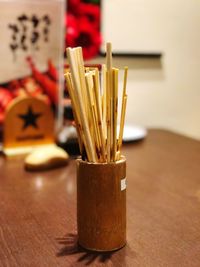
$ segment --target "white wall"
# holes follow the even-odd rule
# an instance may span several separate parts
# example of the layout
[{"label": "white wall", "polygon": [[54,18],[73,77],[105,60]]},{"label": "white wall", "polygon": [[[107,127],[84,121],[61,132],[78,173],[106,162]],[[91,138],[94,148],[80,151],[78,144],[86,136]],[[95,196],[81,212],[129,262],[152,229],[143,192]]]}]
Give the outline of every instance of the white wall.
[{"label": "white wall", "polygon": [[[167,128],[195,138],[200,139],[200,0],[167,0],[163,1],[155,0],[145,0],[148,1],[156,1],[159,8],[157,11],[162,19],[158,26],[158,32],[163,39],[163,48],[164,54],[160,61],[155,59],[147,59],[127,58],[114,59],[115,65],[121,67],[124,65],[129,65],[128,95],[127,123],[133,123],[151,127]],[[110,14],[109,25],[112,25],[115,15],[114,9]],[[116,38],[120,39],[120,32],[123,31],[124,24],[121,29],[113,27],[117,33]],[[103,61],[98,59],[92,62]],[[121,1],[125,6],[126,1]],[[104,32],[107,41],[108,37]],[[130,30],[131,32],[131,25],[129,25]],[[128,40],[123,41],[128,43]]]}]

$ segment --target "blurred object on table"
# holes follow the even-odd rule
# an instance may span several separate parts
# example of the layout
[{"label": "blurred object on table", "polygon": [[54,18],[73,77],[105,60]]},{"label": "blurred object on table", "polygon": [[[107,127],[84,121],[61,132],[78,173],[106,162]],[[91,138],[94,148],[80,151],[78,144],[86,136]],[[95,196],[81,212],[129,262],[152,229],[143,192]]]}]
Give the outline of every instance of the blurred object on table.
[{"label": "blurred object on table", "polygon": [[4,123],[3,134],[3,150],[7,156],[13,156],[13,155],[30,153],[34,148],[49,145],[55,144],[55,121],[53,113],[49,105],[42,100],[38,98],[23,96],[24,97],[19,97],[12,101],[6,110]]},{"label": "blurred object on table", "polygon": [[135,125],[131,125],[125,124],[124,129],[123,138],[123,142],[130,142],[137,141],[141,140],[145,138],[147,134],[147,129],[141,126]]},{"label": "blurred object on table", "polygon": [[41,147],[43,148],[34,149],[34,151],[25,158],[25,169],[28,171],[44,171],[56,168],[65,166],[67,165],[69,160],[69,156],[66,151],[65,151],[61,148],[55,145],[48,145],[50,146]]}]

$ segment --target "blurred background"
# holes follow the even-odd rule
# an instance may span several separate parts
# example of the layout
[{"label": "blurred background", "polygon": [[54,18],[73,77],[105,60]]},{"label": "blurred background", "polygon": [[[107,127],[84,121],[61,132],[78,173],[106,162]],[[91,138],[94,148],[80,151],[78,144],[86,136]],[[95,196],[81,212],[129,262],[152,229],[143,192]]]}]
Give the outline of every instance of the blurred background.
[{"label": "blurred background", "polygon": [[[63,113],[62,107],[70,106],[66,87],[64,101],[62,100],[63,66],[67,64],[65,52],[66,47],[82,46],[84,59],[87,65],[105,63],[105,42],[112,42],[114,54],[114,65],[122,70],[124,66],[129,66],[128,83],[128,99],[126,124],[143,126],[147,128],[165,128],[183,134],[196,139],[200,139],[200,35],[199,31],[200,19],[200,1],[194,0],[170,0],[162,2],[155,0],[61,0],[57,1],[53,0],[33,1],[16,0],[0,1],[0,36],[3,41],[0,50],[0,132],[1,132],[6,108],[13,98],[23,95],[28,95],[39,97],[53,106],[53,110],[58,112],[61,124]],[[122,83],[123,77],[121,72],[121,82],[118,90],[122,90]],[[58,100],[55,94],[59,95]],[[65,112],[70,116],[69,112]]]},{"label": "blurred background", "polygon": [[[129,68],[128,89],[127,123],[142,125],[146,127],[163,128],[175,131],[200,140],[200,126],[199,122],[200,114],[200,35],[199,31],[200,17],[200,2],[195,0],[178,0],[174,1],[170,0],[161,2],[157,0],[127,0],[123,1],[117,0],[88,1],[68,0],[67,7],[66,25],[67,29],[66,38],[66,46],[81,45],[85,48],[85,59],[90,63],[100,63],[105,60],[98,54],[104,52],[104,45],[106,41],[111,41],[113,45],[113,49],[115,53],[114,60],[114,65],[122,68],[126,64]],[[80,14],[85,11],[86,17]],[[91,25],[91,30],[89,27],[89,22]]]}]

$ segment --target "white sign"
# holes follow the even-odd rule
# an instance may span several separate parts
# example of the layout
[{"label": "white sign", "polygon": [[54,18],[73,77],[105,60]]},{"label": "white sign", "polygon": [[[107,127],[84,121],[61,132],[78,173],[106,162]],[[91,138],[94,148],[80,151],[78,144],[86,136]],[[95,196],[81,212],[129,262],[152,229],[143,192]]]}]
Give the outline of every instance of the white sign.
[{"label": "white sign", "polygon": [[51,59],[54,65],[58,66],[63,55],[64,25],[64,8],[65,10],[64,0],[42,0],[44,1],[36,0],[5,0],[7,1],[0,0],[0,38],[1,42],[0,51],[0,84],[5,83],[11,80],[24,77],[31,74],[30,68],[27,62],[27,57],[31,57],[40,71],[46,71],[48,59]]},{"label": "white sign", "polygon": [[125,190],[126,188],[126,178],[122,179],[121,180],[121,191]]}]

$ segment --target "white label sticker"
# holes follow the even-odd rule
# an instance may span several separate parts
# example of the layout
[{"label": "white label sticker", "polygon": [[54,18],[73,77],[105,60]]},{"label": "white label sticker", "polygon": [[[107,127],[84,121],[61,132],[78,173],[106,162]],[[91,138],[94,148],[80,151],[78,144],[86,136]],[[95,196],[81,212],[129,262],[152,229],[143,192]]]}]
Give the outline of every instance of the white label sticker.
[{"label": "white label sticker", "polygon": [[122,179],[121,180],[121,191],[125,190],[126,188],[126,178]]}]

